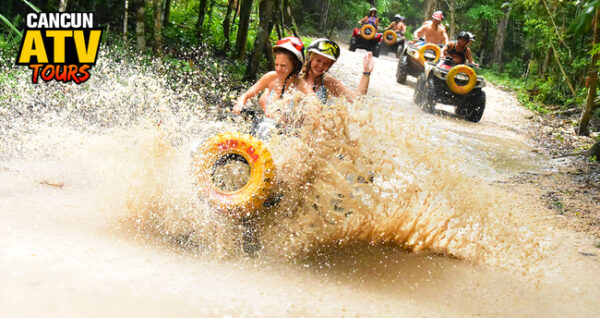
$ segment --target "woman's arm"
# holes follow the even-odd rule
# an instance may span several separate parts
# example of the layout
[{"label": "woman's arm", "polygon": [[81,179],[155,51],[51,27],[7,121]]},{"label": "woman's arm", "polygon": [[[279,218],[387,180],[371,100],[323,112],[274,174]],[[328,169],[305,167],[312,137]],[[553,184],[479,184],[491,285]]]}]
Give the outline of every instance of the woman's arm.
[{"label": "woman's arm", "polygon": [[338,97],[342,96],[346,98],[350,102],[354,100],[357,96],[361,95],[365,95],[367,92],[370,79],[370,74],[374,67],[374,60],[371,52],[368,52],[365,56],[363,60],[363,73],[357,89],[354,92],[349,89],[338,80],[330,76],[325,78],[325,85],[327,90],[334,96]]},{"label": "woman's arm", "polygon": [[366,16],[357,22],[360,24],[361,24],[365,23],[368,19],[368,16]]},{"label": "woman's arm", "polygon": [[273,71],[264,75],[251,87],[243,94],[239,97],[232,111],[232,112],[239,115],[241,111],[249,99],[254,97],[268,87],[268,85],[272,79],[277,74]]}]

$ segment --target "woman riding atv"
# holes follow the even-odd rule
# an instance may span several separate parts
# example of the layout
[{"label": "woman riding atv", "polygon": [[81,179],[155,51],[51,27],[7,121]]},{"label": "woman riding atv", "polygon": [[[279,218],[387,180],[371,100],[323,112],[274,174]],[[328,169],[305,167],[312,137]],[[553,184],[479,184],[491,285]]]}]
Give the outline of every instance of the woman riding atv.
[{"label": "woman riding atv", "polygon": [[471,50],[468,46],[475,40],[474,35],[469,32],[463,31],[459,33],[456,41],[452,41],[446,44],[442,50],[442,55],[448,58],[446,59],[441,59],[439,65],[453,66],[455,65],[464,64],[468,61],[469,64],[473,64],[478,65],[474,63]]},{"label": "woman riding atv", "polygon": [[307,60],[303,69],[304,74],[303,78],[317,95],[322,103],[326,103],[330,94],[336,97],[345,97],[348,101],[352,101],[356,96],[366,94],[369,83],[369,77],[374,67],[374,61],[371,52],[368,52],[363,59],[363,74],[356,90],[352,91],[349,89],[338,80],[332,76],[325,76],[325,74],[340,56],[340,47],[334,42],[330,40],[322,38],[314,41],[309,45]]},{"label": "woman riding atv", "polygon": [[369,14],[363,18],[359,21],[357,22],[360,24],[366,24],[364,23],[370,24],[374,26],[376,30],[379,28],[379,19],[377,16],[377,11],[375,7],[373,7],[369,10]]},{"label": "woman riding atv", "polygon": [[[275,70],[264,75],[249,89],[239,97],[235,106],[232,111],[236,114],[240,114],[247,101],[267,89],[269,94],[265,93],[260,99],[259,103],[266,117],[264,121],[259,124],[257,134],[260,139],[267,139],[271,131],[277,124],[285,123],[286,117],[281,108],[282,103],[274,103],[283,99],[284,108],[288,108],[287,112],[293,111],[298,105],[298,101],[294,101],[289,94],[284,94],[295,89],[307,95],[313,95],[314,93],[305,80],[300,77],[300,74],[304,60],[304,46],[300,39],[296,37],[290,36],[277,41],[273,47],[273,51],[275,58]],[[320,112],[320,105],[313,103],[314,107],[313,112]]]}]

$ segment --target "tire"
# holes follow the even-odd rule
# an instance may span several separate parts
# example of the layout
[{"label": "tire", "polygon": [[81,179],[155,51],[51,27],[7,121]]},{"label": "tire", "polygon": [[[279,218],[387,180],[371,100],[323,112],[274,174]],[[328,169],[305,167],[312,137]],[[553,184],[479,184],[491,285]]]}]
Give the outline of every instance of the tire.
[{"label": "tire", "polygon": [[429,43],[424,45],[418,50],[418,58],[421,65],[425,64],[425,57],[424,55],[426,51],[430,50],[434,51],[435,55],[435,59],[431,62],[435,63],[438,61],[441,55],[441,51],[440,47],[434,44]]},{"label": "tire", "polygon": [[421,106],[422,104],[422,100],[424,85],[425,81],[424,80],[424,76],[423,74],[419,76],[418,75],[416,86],[414,90],[413,97],[413,101],[417,106]]},{"label": "tire", "polygon": [[379,57],[381,47],[381,43],[377,42],[373,48],[372,52],[374,57]]},{"label": "tire", "polygon": [[357,45],[357,41],[355,37],[352,37],[350,41],[349,50],[350,51],[354,51],[352,52],[356,51]]},{"label": "tire", "polygon": [[[446,81],[449,89],[456,94],[460,95],[464,95],[469,94],[473,90],[476,85],[477,79],[477,75],[475,71],[470,67],[466,65],[456,65],[450,69],[446,77]],[[468,83],[462,87],[456,83],[456,74],[463,73],[467,75],[469,79]]]},{"label": "tire", "polygon": [[481,90],[477,90],[470,96],[465,105],[456,105],[456,114],[472,122],[478,122],[481,120],[484,110],[485,110],[486,98],[485,92]]},{"label": "tire", "polygon": [[363,24],[360,29],[360,35],[363,39],[367,40],[371,40],[375,37],[376,33],[376,30],[374,26],[370,24]]},{"label": "tire", "polygon": [[397,83],[402,84],[406,84],[406,82],[408,74],[408,65],[407,58],[408,57],[404,56],[399,59],[397,67],[396,78]]},{"label": "tire", "polygon": [[[423,80],[423,88],[422,101],[421,106],[424,111],[432,114],[435,108],[436,98],[436,86],[435,81],[430,77],[427,81]],[[425,76],[423,73],[421,76]]]},{"label": "tire", "polygon": [[400,44],[399,44],[396,51],[396,58],[400,59],[404,54],[404,42]]},{"label": "tire", "polygon": [[386,56],[390,49],[390,47],[382,43],[380,43],[380,55],[382,56]]},{"label": "tire", "polygon": [[[275,172],[272,156],[261,141],[247,134],[235,133],[224,133],[211,138],[197,148],[193,155],[192,169],[196,176],[197,183],[199,187],[199,195],[207,198],[212,205],[222,212],[233,218],[239,218],[253,214],[261,207],[269,195]],[[215,169],[223,159],[235,158],[250,165],[250,176],[245,185],[238,189],[224,190],[217,185],[213,175]]]},{"label": "tire", "polygon": [[397,33],[391,30],[386,30],[383,34],[383,42],[389,46],[391,46],[395,44],[397,39]]}]

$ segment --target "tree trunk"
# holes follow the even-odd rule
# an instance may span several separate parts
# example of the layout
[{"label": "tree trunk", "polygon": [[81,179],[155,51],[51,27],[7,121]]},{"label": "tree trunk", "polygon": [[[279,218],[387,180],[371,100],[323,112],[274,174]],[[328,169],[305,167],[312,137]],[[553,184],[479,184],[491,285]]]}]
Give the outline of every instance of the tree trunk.
[{"label": "tree trunk", "polygon": [[493,56],[490,64],[499,64],[501,70],[503,68],[502,61],[502,54],[504,50],[504,45],[507,27],[511,11],[511,7],[509,3],[504,9],[505,14],[498,23],[496,35],[494,43],[494,47]]},{"label": "tree trunk", "polygon": [[[268,65],[268,69],[274,69],[274,59],[271,42],[267,39],[267,41],[265,41],[264,52],[265,56],[267,60]],[[273,26],[273,21],[272,24],[271,29]]]},{"label": "tree trunk", "polygon": [[208,16],[208,25],[207,30],[210,34],[212,23],[213,10],[214,6],[215,0],[211,0],[209,5],[208,8],[207,14]]},{"label": "tree trunk", "polygon": [[426,0],[425,7],[424,17],[424,21],[431,20],[433,12],[437,10],[436,9],[438,6],[438,0]]},{"label": "tree trunk", "polygon": [[170,19],[170,15],[171,7],[172,0],[166,0],[165,4],[164,13],[163,25],[165,28],[168,24]]},{"label": "tree trunk", "polygon": [[154,52],[160,56],[162,53],[162,48],[163,44],[162,37],[162,0],[153,0],[154,10]]},{"label": "tree trunk", "polygon": [[124,3],[124,13],[123,32],[123,40],[127,42],[127,38],[128,20],[129,1],[125,0]]},{"label": "tree trunk", "polygon": [[564,69],[562,65],[557,51],[552,41],[550,41],[551,47],[553,51],[555,59],[560,70],[571,92],[573,97],[577,95],[570,79]]},{"label": "tree trunk", "polygon": [[293,16],[292,9],[291,4],[290,6],[289,0],[285,0],[285,5],[284,7],[288,16],[291,26],[291,30],[295,37],[300,37],[299,29],[298,29],[297,25]]},{"label": "tree trunk", "polygon": [[244,80],[255,80],[260,60],[263,55],[265,44],[269,39],[271,32],[272,26],[271,22],[274,10],[274,0],[261,0],[259,7],[260,20],[254,46],[255,47],[254,51],[249,60],[249,63],[246,69]]},{"label": "tree trunk", "polygon": [[319,29],[323,34],[326,32],[327,21],[329,8],[330,6],[330,1],[328,0],[323,0],[321,10]]},{"label": "tree trunk", "polygon": [[449,8],[450,26],[449,34],[448,35],[450,39],[454,39],[455,37],[455,26],[456,28],[455,21],[455,6],[456,0],[447,1],[447,3]]},{"label": "tree trunk", "polygon": [[145,13],[145,0],[137,0],[136,19],[136,35],[137,47],[140,52],[142,52],[146,49],[145,34],[145,25],[144,21]]},{"label": "tree trunk", "polygon": [[199,39],[202,38],[202,29],[203,27],[206,10],[207,0],[200,0],[199,5],[199,9],[198,18],[196,26],[196,35]]},{"label": "tree trunk", "polygon": [[223,24],[223,29],[225,41],[223,48],[224,52],[225,52],[229,51],[230,47],[230,24],[231,14],[234,8],[234,6],[236,2],[236,0],[229,0],[227,10]]},{"label": "tree trunk", "polygon": [[540,77],[542,77],[546,74],[549,64],[550,66],[550,61],[553,53],[552,48],[553,47],[549,47],[547,51],[547,53],[542,65],[541,70]]},{"label": "tree trunk", "polygon": [[239,25],[236,43],[236,56],[239,58],[243,56],[246,51],[246,47],[249,25],[250,16],[252,8],[253,0],[241,0],[240,9],[240,14]]},{"label": "tree trunk", "polygon": [[[589,131],[588,127],[590,118],[591,118],[594,107],[594,102],[596,95],[596,91],[598,83],[598,74],[597,63],[600,58],[600,53],[597,52],[593,55],[590,67],[589,78],[589,86],[586,101],[585,107],[582,113],[580,120],[580,125],[578,131],[578,135],[582,135],[589,136]],[[596,45],[600,43],[600,20],[600,10],[596,10],[594,21],[594,33],[593,37],[592,48]]]},{"label": "tree trunk", "polygon": [[60,12],[65,12],[67,7],[67,4],[68,0],[60,0],[58,10]]}]

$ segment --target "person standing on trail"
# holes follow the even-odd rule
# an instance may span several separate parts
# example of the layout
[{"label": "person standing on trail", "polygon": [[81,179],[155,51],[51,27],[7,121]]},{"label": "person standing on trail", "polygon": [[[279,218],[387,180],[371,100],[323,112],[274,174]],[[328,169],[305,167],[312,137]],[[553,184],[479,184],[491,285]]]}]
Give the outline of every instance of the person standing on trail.
[{"label": "person standing on trail", "polygon": [[[300,74],[304,60],[304,46],[300,39],[296,37],[290,36],[277,41],[273,48],[273,52],[275,59],[275,70],[264,75],[249,89],[239,97],[232,111],[232,112],[239,115],[247,101],[267,89],[269,91],[264,103],[260,103],[266,117],[274,119],[276,109],[273,105],[275,101],[282,100],[286,97],[285,93],[295,89],[305,94],[313,95],[313,92],[304,79],[300,78]],[[295,107],[295,103],[292,99],[284,102],[289,104],[290,109]]]},{"label": "person standing on trail", "polygon": [[422,26],[414,32],[414,39],[424,38],[425,43],[430,43],[438,45],[444,45],[448,43],[449,39],[445,28],[443,24],[441,23],[444,18],[442,11],[435,11],[432,16],[432,20],[425,21]]},{"label": "person standing on trail", "polygon": [[377,11],[375,7],[372,7],[370,10],[368,15],[361,19],[358,23],[361,24],[369,24],[373,25],[377,30],[379,27],[379,19],[377,16]]},{"label": "person standing on trail", "polygon": [[[446,44],[442,50],[442,56],[446,56],[452,58],[453,65],[464,64],[468,61],[470,64],[474,64],[471,51],[469,47],[470,43],[474,41],[474,35],[469,32],[463,31],[459,33],[456,41],[452,41]],[[449,64],[445,62],[441,63]]]},{"label": "person standing on trail", "polygon": [[404,23],[405,18],[397,14],[394,18],[390,25],[385,29],[394,31],[399,35],[404,35],[406,31],[406,26]]},{"label": "person standing on trail", "polygon": [[357,89],[353,91],[350,90],[337,79],[332,76],[325,74],[340,56],[340,48],[338,44],[328,39],[322,38],[313,41],[308,47],[308,55],[303,70],[303,78],[316,94],[319,99],[322,103],[326,103],[330,95],[337,97],[344,97],[349,101],[353,101],[353,99],[360,95],[365,95],[367,92],[371,73],[374,67],[374,60],[371,52],[368,52],[363,59],[363,73]]}]

